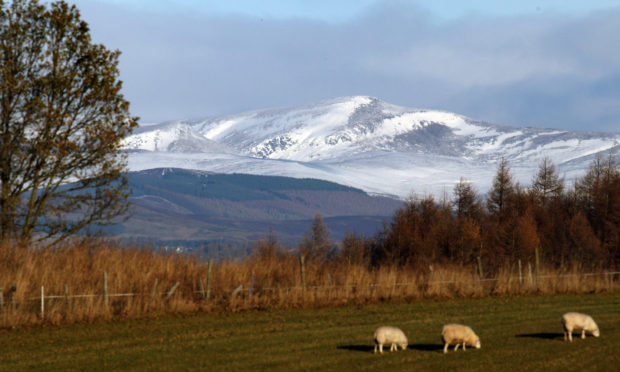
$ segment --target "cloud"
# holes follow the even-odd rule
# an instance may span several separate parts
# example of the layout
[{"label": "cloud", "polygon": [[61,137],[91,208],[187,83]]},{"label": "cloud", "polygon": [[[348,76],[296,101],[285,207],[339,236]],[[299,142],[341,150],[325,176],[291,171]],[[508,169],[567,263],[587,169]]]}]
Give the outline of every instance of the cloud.
[{"label": "cloud", "polygon": [[472,17],[438,22],[424,9],[401,3],[378,3],[356,18],[341,22],[326,22],[314,19],[268,19],[246,16],[217,16],[178,14],[167,15],[85,0],[78,3],[86,21],[91,25],[94,40],[122,52],[120,68],[126,97],[132,102],[132,111],[147,121],[200,117],[260,108],[303,104],[339,96],[363,94],[377,97],[392,103],[412,107],[445,109],[479,119],[507,124],[555,127],[570,129],[619,131],[620,125],[620,86],[617,82],[620,72],[620,9],[569,17],[551,13],[505,17]]}]

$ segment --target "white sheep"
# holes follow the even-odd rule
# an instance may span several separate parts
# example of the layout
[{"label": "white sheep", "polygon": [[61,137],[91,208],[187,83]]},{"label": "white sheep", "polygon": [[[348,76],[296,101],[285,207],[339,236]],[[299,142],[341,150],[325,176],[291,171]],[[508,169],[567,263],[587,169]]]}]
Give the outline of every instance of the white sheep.
[{"label": "white sheep", "polygon": [[567,312],[562,317],[562,321],[564,332],[564,338],[565,342],[567,339],[572,343],[572,330],[581,330],[581,338],[584,339],[585,337],[586,331],[591,333],[595,337],[600,337],[600,332],[598,326],[590,315],[574,312]]},{"label": "white sheep", "polygon": [[404,350],[407,348],[408,342],[407,338],[401,329],[395,327],[389,326],[383,326],[376,329],[374,335],[374,340],[375,344],[374,353],[376,353],[378,348],[380,353],[383,353],[383,345],[391,344],[390,351],[394,351],[398,349],[398,345]]},{"label": "white sheep", "polygon": [[461,344],[464,350],[466,350],[466,344],[474,347],[480,350],[481,346],[480,340],[479,338],[470,327],[464,325],[458,324],[448,324],[443,327],[441,335],[442,336],[442,340],[445,344],[443,352],[446,353],[449,345],[456,344],[454,349],[456,352],[458,348]]}]

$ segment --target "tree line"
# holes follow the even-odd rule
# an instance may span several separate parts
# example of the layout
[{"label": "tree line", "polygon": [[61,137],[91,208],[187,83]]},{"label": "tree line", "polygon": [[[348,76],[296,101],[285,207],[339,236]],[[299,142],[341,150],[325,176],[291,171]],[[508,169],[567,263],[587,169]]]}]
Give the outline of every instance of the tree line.
[{"label": "tree line", "polygon": [[[608,157],[597,156],[583,177],[577,179],[571,187],[560,177],[553,162],[546,156],[541,162],[529,188],[514,181],[507,159],[500,159],[489,193],[483,198],[471,183],[462,178],[455,184],[452,199],[437,200],[431,195],[423,197],[411,196],[375,236],[368,238],[351,233],[347,234],[337,249],[329,238],[329,231],[318,213],[302,242],[298,246],[299,253],[308,261],[322,264],[337,263],[361,264],[370,267],[385,265],[408,266],[426,270],[434,263],[465,265],[474,265],[479,258],[491,273],[507,265],[538,261],[544,264],[559,269],[577,266],[583,270],[620,267],[620,168],[611,151]],[[258,258],[278,254],[278,239],[271,233],[267,238],[256,243],[254,249]]]}]

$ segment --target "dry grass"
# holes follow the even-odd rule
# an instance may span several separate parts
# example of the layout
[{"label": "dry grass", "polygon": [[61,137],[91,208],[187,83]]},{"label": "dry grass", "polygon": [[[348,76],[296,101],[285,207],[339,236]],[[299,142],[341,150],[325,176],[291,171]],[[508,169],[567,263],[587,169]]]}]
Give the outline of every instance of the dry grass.
[{"label": "dry grass", "polygon": [[[569,271],[543,269],[538,279],[526,269],[522,269],[521,281],[516,265],[499,271],[496,277],[481,281],[474,267],[439,265],[425,271],[393,266],[369,269],[365,266],[336,263],[325,265],[309,263],[305,264],[305,287],[300,272],[300,261],[296,255],[286,254],[250,258],[242,262],[224,261],[213,264],[209,300],[205,299],[200,291],[200,281],[207,287],[208,263],[185,256],[157,253],[143,249],[123,249],[108,243],[94,243],[90,242],[56,249],[33,250],[4,248],[0,250],[0,285],[3,289],[3,308],[0,314],[0,327],[11,327],[48,323],[56,324],[63,323],[90,322],[100,319],[144,317],[165,313],[185,313],[199,311],[240,311],[260,309],[337,306],[347,303],[358,304],[431,298],[471,298],[487,296],[510,296],[522,294],[592,293],[613,292],[618,290],[618,275],[585,275],[575,264]],[[46,296],[55,295],[59,298],[46,298],[44,320],[40,315],[41,285],[45,288]],[[110,299],[106,305],[103,297],[105,271]],[[176,283],[180,283],[173,295],[166,300],[166,294]],[[232,298],[231,293],[242,283],[244,288]],[[70,297],[84,294],[97,295],[90,297]],[[114,294],[133,294],[129,296],[111,296]],[[11,286],[17,287],[15,293],[10,290]]]}]

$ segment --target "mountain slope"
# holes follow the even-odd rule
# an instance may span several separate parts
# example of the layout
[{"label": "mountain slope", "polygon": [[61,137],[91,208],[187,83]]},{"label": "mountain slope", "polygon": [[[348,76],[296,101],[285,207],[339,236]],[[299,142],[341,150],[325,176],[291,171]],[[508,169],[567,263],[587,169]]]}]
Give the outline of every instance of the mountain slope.
[{"label": "mountain slope", "polygon": [[283,177],[271,177],[242,174],[216,174],[208,172],[169,168],[159,168],[127,174],[132,191],[132,217],[110,230],[111,235],[123,238],[148,238],[154,240],[215,241],[251,242],[264,237],[271,229],[287,244],[296,245],[303,237],[316,213],[320,212],[327,222],[334,239],[340,240],[347,231],[370,236],[402,205],[401,201],[383,197],[373,197],[358,189],[315,179],[298,179]]},{"label": "mountain slope", "polygon": [[[254,174],[318,178],[356,187],[374,193],[405,197],[412,191],[440,195],[451,189],[461,176],[470,179],[482,193],[489,188],[499,159],[505,156],[521,185],[528,185],[541,159],[546,155],[557,165],[561,174],[569,181],[582,175],[593,157],[613,148],[619,149],[620,133],[569,132],[551,129],[512,127],[476,121],[453,113],[405,108],[389,104],[372,97],[357,96],[340,98],[306,106],[255,111],[220,117],[164,123],[158,126],[144,127],[125,140],[125,147],[131,150],[147,150],[131,152],[129,165],[132,171],[157,167],[177,167],[228,173],[238,172]],[[181,130],[168,130],[164,133],[163,128],[185,128]]]}]

